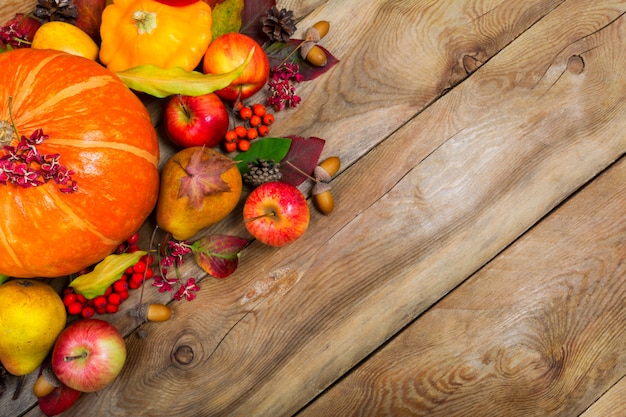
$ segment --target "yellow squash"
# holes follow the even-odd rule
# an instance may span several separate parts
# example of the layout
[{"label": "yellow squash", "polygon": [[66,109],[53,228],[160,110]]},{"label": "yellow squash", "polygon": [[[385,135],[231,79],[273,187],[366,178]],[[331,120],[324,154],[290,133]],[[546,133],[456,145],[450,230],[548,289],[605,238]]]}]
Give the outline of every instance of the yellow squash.
[{"label": "yellow squash", "polygon": [[102,39],[99,56],[101,63],[113,72],[122,71],[136,66],[149,64],[164,68],[180,67],[189,71],[193,70],[200,62],[211,40],[212,17],[210,6],[202,0],[183,7],[175,7],[166,5],[153,0],[114,0],[103,11],[100,33]]}]

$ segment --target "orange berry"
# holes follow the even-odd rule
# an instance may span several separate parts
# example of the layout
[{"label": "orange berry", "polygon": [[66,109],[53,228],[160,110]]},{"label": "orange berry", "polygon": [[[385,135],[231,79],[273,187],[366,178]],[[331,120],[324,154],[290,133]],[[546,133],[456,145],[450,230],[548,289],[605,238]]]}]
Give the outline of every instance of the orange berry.
[{"label": "orange berry", "polygon": [[262,125],[257,128],[259,136],[266,136],[269,134],[269,130],[268,126],[264,125]]},{"label": "orange berry", "polygon": [[263,116],[263,124],[267,125],[268,126],[274,123],[275,119],[273,114],[269,113]]},{"label": "orange berry", "polygon": [[234,108],[237,112],[238,111],[242,108],[244,107],[244,105],[242,101],[237,101],[235,104]]},{"label": "orange berry", "polygon": [[237,144],[238,149],[243,152],[248,151],[250,148],[250,143],[248,140],[244,139],[241,139]]},{"label": "orange berry", "polygon": [[266,113],[266,108],[263,104],[259,103],[257,103],[252,106],[252,111],[256,116],[263,117]]},{"label": "orange berry", "polygon": [[237,143],[235,142],[226,142],[224,145],[225,150],[228,152],[234,152],[237,148]]},{"label": "orange berry", "polygon": [[256,115],[252,115],[249,121],[250,126],[255,127],[259,126],[262,122],[262,118]]},{"label": "orange berry", "polygon": [[246,137],[247,131],[247,129],[242,125],[240,125],[235,127],[235,131],[237,135],[239,138],[243,138]]},{"label": "orange berry", "polygon": [[225,135],[225,141],[228,142],[235,142],[237,139],[237,133],[233,130],[229,130]]},{"label": "orange berry", "polygon": [[256,128],[249,128],[247,132],[247,139],[252,140],[258,137],[258,132]]},{"label": "orange berry", "polygon": [[243,107],[239,110],[239,114],[241,118],[245,120],[249,119],[252,115],[252,110],[248,107]]}]

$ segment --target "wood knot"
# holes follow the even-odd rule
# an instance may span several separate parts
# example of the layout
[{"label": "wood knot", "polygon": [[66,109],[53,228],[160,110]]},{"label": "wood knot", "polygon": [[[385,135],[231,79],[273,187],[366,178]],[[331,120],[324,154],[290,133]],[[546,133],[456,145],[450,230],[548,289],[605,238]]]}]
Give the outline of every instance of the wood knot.
[{"label": "wood knot", "polygon": [[472,73],[478,69],[483,63],[481,60],[474,56],[468,55],[464,55],[462,59],[462,64],[465,71],[468,75]]},{"label": "wood knot", "polygon": [[188,330],[183,331],[179,336],[170,353],[170,360],[173,366],[186,370],[196,366],[204,360],[205,352],[202,341],[195,332]]},{"label": "wood knot", "polygon": [[190,364],[194,358],[194,351],[190,346],[186,345],[179,345],[175,350],[172,356],[172,360],[176,362],[177,364],[185,366]]},{"label": "wood knot", "polygon": [[567,70],[571,73],[577,75],[581,74],[584,71],[585,65],[583,58],[579,55],[573,55],[569,57],[567,64]]}]

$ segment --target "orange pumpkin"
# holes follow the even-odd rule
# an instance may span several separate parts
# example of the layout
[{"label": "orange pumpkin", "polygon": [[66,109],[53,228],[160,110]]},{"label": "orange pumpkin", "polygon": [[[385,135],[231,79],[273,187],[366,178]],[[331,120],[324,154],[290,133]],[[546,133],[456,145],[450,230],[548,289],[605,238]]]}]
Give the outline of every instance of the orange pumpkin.
[{"label": "orange pumpkin", "polygon": [[159,148],[155,130],[145,106],[115,75],[94,61],[56,51],[25,48],[0,54],[0,158],[7,155],[7,147],[17,147],[18,138],[12,125],[12,118],[20,136],[28,137],[39,128],[48,137],[35,147],[41,155],[58,155],[58,163],[70,170],[77,189],[72,192],[63,192],[59,184],[49,180],[38,186],[24,187],[10,181],[0,182],[0,274],[16,277],[58,277],[76,272],[103,259],[121,243],[140,228],[155,206],[159,184],[158,170]]}]

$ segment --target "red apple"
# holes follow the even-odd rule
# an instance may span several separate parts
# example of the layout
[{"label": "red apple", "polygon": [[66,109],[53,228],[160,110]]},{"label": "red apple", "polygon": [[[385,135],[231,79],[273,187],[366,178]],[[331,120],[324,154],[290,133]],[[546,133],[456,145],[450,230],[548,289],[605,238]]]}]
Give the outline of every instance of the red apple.
[{"label": "red apple", "polygon": [[221,143],[229,127],[229,116],[226,107],[220,98],[214,93],[197,96],[174,95],[168,101],[164,110],[163,120],[166,132],[171,141],[180,147],[189,147],[200,146],[213,147]]},{"label": "red apple", "polygon": [[294,241],[304,234],[308,227],[310,218],[309,208],[306,199],[297,187],[283,182],[274,181],[262,184],[251,192],[244,203],[243,214],[245,226],[254,237],[263,243],[272,246],[282,246]]},{"label": "red apple", "polygon": [[58,415],[71,407],[81,395],[81,392],[68,387],[62,384],[61,386],[57,387],[49,394],[42,397],[38,397],[37,399],[39,407],[43,414],[49,417]]},{"label": "red apple", "polygon": [[81,319],[66,327],[58,337],[54,346],[51,359],[52,368],[59,381],[72,389],[83,392],[92,392],[102,389],[113,381],[121,371],[126,359],[126,347],[125,342],[119,331],[111,324],[101,319]]},{"label": "red apple", "polygon": [[233,70],[244,62],[252,48],[255,48],[252,58],[241,75],[226,88],[216,91],[217,95],[226,100],[233,101],[250,97],[261,89],[269,79],[269,60],[264,50],[255,40],[248,36],[237,32],[233,32],[219,36],[211,42],[203,58],[203,72],[215,74],[225,73]]}]

